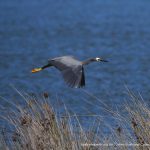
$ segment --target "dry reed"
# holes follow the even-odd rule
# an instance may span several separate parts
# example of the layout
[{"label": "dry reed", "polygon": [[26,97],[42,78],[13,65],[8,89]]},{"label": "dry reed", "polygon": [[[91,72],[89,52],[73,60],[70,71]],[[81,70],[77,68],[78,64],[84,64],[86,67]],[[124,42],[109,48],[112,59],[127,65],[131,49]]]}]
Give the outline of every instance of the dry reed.
[{"label": "dry reed", "polygon": [[[9,112],[6,116],[1,116],[3,120],[7,120],[10,125],[13,126],[13,132],[10,133],[6,131],[2,132],[0,140],[0,149],[5,150],[81,150],[89,150],[93,149],[95,150],[100,149],[105,150],[109,149],[111,150],[115,149],[122,150],[132,149],[141,150],[146,150],[150,149],[149,145],[150,143],[150,111],[148,107],[141,98],[136,97],[130,90],[128,92],[131,98],[130,103],[126,104],[124,108],[126,109],[127,114],[124,116],[120,115],[119,113],[114,111],[113,119],[117,121],[118,127],[113,127],[107,124],[104,126],[112,132],[108,135],[102,135],[102,132],[100,132],[101,126],[101,120],[98,116],[97,118],[89,130],[85,130],[80,123],[78,116],[75,113],[73,117],[76,121],[77,126],[74,126],[72,122],[71,116],[67,109],[63,117],[57,114],[49,103],[49,95],[46,93],[43,94],[43,99],[41,103],[37,97],[26,95],[22,95],[26,103],[26,107],[16,106],[17,111],[13,110],[10,114]],[[135,143],[137,145],[131,145]]]}]

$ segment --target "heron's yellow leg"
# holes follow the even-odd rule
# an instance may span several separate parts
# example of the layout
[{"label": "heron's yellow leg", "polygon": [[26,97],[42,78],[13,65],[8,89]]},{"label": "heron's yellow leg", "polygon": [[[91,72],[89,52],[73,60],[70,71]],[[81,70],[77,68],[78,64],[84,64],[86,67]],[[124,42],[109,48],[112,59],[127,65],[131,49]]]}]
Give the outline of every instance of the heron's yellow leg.
[{"label": "heron's yellow leg", "polygon": [[34,73],[38,72],[42,70],[42,68],[34,68],[34,70],[33,68],[31,72]]}]

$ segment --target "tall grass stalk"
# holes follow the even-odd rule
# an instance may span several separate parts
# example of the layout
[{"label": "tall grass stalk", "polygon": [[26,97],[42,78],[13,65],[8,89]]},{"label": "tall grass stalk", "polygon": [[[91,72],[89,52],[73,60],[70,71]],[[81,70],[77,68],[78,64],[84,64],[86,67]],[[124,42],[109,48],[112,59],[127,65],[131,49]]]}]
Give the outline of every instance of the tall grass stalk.
[{"label": "tall grass stalk", "polygon": [[[150,109],[145,104],[143,99],[139,96],[135,96],[132,92],[128,90],[130,97],[130,103],[127,103],[124,107],[126,111],[126,115],[123,115],[116,111],[109,110],[105,103],[108,114],[110,112],[114,121],[116,121],[117,127],[103,122],[103,116],[99,115],[95,118],[91,126],[87,129],[84,128],[79,119],[82,115],[75,114],[71,115],[66,106],[64,104],[65,110],[65,114],[61,115],[57,113],[49,102],[49,96],[46,92],[40,100],[37,96],[29,96],[28,94],[24,94],[18,93],[24,98],[26,105],[24,106],[16,105],[12,104],[15,109],[11,109],[11,111],[5,115],[1,115],[1,119],[7,121],[10,126],[13,127],[11,131],[7,131],[3,130],[0,139],[0,149],[5,150],[64,150],[76,150],[107,149],[113,150],[114,149],[125,150],[129,149],[146,150],[150,149],[150,132]],[[102,124],[107,129],[111,132],[105,135],[102,131]],[[89,117],[95,117],[94,114]]]}]

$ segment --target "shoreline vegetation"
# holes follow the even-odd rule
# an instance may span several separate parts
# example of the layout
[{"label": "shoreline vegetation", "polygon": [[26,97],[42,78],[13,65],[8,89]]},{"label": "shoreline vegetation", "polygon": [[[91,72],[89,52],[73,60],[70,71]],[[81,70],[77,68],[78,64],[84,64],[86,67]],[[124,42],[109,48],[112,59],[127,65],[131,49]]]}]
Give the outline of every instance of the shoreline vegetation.
[{"label": "shoreline vegetation", "polygon": [[[130,97],[130,103],[125,104],[124,109],[125,107],[126,114],[122,115],[117,112],[109,110],[109,109],[106,105],[105,109],[112,114],[112,117],[118,125],[117,127],[110,126],[108,123],[104,127],[109,129],[110,133],[106,135],[102,132],[101,128],[102,124],[102,116],[97,115],[89,129],[85,129],[80,122],[80,116],[76,114],[71,115],[65,105],[65,115],[57,114],[52,106],[49,102],[49,95],[44,92],[42,100],[35,96],[24,95],[17,91],[23,98],[27,106],[16,105],[11,102],[12,107],[15,108],[5,114],[0,116],[1,120],[6,121],[11,130],[9,131],[1,128],[0,147],[1,150],[92,150],[99,150],[97,149],[106,150],[117,150],[115,149],[124,150],[132,149],[141,150],[146,150],[150,149],[150,110],[143,100],[141,96],[134,96],[136,95],[129,90],[128,89],[128,93]],[[94,118],[94,115],[89,116]]]}]

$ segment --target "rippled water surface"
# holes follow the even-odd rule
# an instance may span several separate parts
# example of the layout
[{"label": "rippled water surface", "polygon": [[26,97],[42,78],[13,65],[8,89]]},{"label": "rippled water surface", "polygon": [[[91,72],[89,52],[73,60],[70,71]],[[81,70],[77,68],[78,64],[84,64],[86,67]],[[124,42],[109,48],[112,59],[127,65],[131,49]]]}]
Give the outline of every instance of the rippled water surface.
[{"label": "rippled water surface", "polygon": [[[130,89],[140,93],[149,104],[150,92],[150,16],[150,0],[125,0],[127,1],[119,0],[112,1],[108,0],[77,0],[73,1],[67,0],[31,0],[22,1],[18,0],[1,0],[0,3],[0,85],[0,95],[6,98],[10,101],[16,102],[19,98],[18,95],[10,85],[14,86],[21,91],[32,93],[41,93],[47,91],[54,99],[57,97],[61,98],[66,105],[74,112],[80,113],[84,113],[89,110],[92,112],[99,113],[97,107],[91,104],[97,104],[96,100],[87,94],[87,92],[96,96],[101,100],[109,105],[116,105],[118,108],[122,106],[122,103],[126,96],[126,92],[125,85],[127,85]],[[63,55],[73,55],[82,60],[91,57],[101,56],[108,59],[110,63],[95,63],[91,64],[85,68],[86,80],[86,86],[84,90],[80,89],[72,89],[67,87],[57,69],[51,68],[37,74],[31,74],[30,71],[32,68],[40,66],[47,63],[47,59]]]}]

